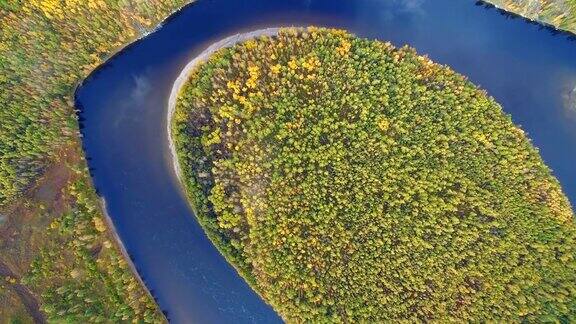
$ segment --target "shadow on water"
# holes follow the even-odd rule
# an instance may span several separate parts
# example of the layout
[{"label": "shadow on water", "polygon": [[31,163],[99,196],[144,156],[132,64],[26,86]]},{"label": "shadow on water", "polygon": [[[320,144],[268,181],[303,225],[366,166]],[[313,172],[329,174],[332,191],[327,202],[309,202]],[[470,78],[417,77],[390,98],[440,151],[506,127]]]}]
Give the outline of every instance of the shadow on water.
[{"label": "shadow on water", "polygon": [[565,114],[576,114],[565,109],[565,89],[575,87],[570,82],[576,82],[576,44],[564,34],[545,30],[528,20],[518,19],[507,13],[480,9],[480,2],[445,0],[280,0],[199,0],[166,19],[157,30],[115,54],[78,86],[75,97],[84,149],[92,178],[98,195],[106,200],[106,208],[138,272],[166,316],[175,323],[274,323],[282,320],[259,298],[216,250],[195,220],[172,169],[167,141],[166,126],[167,101],[173,82],[187,62],[211,43],[235,33],[268,27],[314,25],[343,28],[360,36],[390,41],[397,46],[408,44],[437,62],[449,65],[489,92],[528,134],[558,178],[572,203],[576,202],[576,150],[566,149],[576,147],[576,123]]}]

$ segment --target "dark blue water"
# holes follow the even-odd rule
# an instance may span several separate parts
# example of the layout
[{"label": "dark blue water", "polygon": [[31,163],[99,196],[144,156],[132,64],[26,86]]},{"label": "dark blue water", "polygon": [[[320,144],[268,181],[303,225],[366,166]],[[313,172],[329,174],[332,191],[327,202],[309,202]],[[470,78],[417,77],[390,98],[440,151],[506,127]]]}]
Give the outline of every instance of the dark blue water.
[{"label": "dark blue water", "polygon": [[96,188],[107,201],[107,208],[142,277],[172,321],[211,323],[277,322],[281,319],[250,289],[211,244],[194,218],[180,190],[169,160],[166,129],[167,100],[174,80],[187,62],[211,43],[230,34],[266,27],[288,25],[302,26],[311,24],[345,28],[360,36],[388,40],[398,46],[408,44],[440,63],[447,64],[487,90],[528,134],[558,178],[574,205],[576,197],[576,109],[565,106],[563,96],[576,87],[576,42],[568,40],[565,35],[555,35],[519,19],[508,19],[494,10],[475,6],[473,1],[461,0],[200,0],[172,17],[159,30],[116,55],[87,79],[77,92],[77,104],[81,109],[84,143]]}]

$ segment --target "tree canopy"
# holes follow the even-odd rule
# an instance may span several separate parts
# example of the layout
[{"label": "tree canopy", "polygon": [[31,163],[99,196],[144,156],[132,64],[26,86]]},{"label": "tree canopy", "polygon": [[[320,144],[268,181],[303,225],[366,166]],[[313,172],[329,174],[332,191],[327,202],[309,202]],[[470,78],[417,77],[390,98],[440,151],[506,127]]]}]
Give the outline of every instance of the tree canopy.
[{"label": "tree canopy", "polygon": [[563,30],[576,34],[576,0],[485,0],[484,2],[492,4],[505,10],[532,20]]},{"label": "tree canopy", "polygon": [[[74,87],[108,56],[130,42],[150,31],[167,16],[191,1],[185,0],[149,0],[143,1],[121,0],[0,0],[0,234],[0,263],[17,270],[18,278],[0,278],[0,322],[18,322],[19,316],[16,304],[4,296],[18,296],[20,307],[31,313],[39,309],[48,321],[57,323],[146,322],[162,323],[166,319],[135,277],[115,245],[100,212],[100,205],[91,183],[80,146],[78,124],[74,107]],[[41,184],[57,197],[48,202],[34,197]],[[51,169],[58,169],[63,174],[74,174],[69,177],[48,176]],[[31,303],[22,292],[25,286],[39,303]],[[67,154],[77,157],[67,161]]]},{"label": "tree canopy", "polygon": [[21,197],[22,192],[30,187],[48,165],[58,160],[59,149],[70,145],[70,141],[77,139],[77,123],[73,105],[73,93],[75,86],[109,54],[151,28],[170,13],[190,1],[184,0],[161,0],[139,1],[115,0],[64,1],[54,0],[0,0],[0,108],[0,187],[0,208]]},{"label": "tree canopy", "polygon": [[532,144],[492,97],[449,68],[432,62],[409,47],[396,48],[389,43],[357,38],[345,31],[313,28],[281,30],[277,36],[256,38],[216,52],[209,60],[196,67],[180,94],[171,124],[184,184],[198,218],[213,241],[248,281],[288,322],[343,322],[397,320],[541,320],[576,320],[576,229],[570,204]]}]

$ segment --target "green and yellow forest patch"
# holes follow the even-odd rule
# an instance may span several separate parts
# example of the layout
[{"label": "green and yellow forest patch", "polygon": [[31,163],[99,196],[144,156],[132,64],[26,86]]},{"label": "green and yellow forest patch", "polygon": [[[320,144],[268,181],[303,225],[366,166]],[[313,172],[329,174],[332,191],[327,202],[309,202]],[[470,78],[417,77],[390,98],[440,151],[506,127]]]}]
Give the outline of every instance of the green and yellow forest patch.
[{"label": "green and yellow forest patch", "polygon": [[576,230],[573,212],[559,185],[522,130],[515,126],[497,103],[483,91],[447,67],[433,63],[410,48],[396,48],[388,43],[357,38],[343,31],[311,28],[304,30],[287,29],[272,37],[259,37],[216,52],[207,62],[198,65],[181,91],[172,122],[172,131],[186,189],[199,219],[213,241],[255,289],[289,322],[372,322],[398,319],[411,320],[576,320]]}]

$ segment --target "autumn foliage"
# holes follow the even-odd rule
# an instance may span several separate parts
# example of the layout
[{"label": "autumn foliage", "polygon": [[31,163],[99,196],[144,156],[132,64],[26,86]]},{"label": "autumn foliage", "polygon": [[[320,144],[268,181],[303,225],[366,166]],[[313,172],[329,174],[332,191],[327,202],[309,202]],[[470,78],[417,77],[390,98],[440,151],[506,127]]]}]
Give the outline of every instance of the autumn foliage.
[{"label": "autumn foliage", "polygon": [[[182,0],[0,0],[0,215],[5,220],[5,207],[16,204],[34,212],[35,222],[46,226],[34,227],[30,224],[23,224],[23,230],[11,235],[12,228],[0,227],[0,261],[11,259],[21,266],[22,281],[17,283],[27,287],[38,301],[40,310],[50,323],[148,322],[161,323],[166,320],[157,306],[138,281],[114,243],[102,216],[98,199],[92,188],[85,163],[67,165],[66,168],[79,179],[67,184],[61,194],[67,198],[63,209],[40,211],[44,206],[33,206],[22,194],[32,187],[50,165],[63,164],[61,153],[66,149],[80,156],[78,124],[74,107],[74,92],[76,85],[107,57],[123,46],[150,31],[166,16],[190,1]],[[17,323],[20,318],[10,318],[12,304],[7,304],[5,296],[19,290],[0,285],[0,322]],[[16,214],[9,217],[16,219],[24,217]]]},{"label": "autumn foliage", "polygon": [[524,17],[533,20],[576,34],[576,0],[486,0],[485,2],[490,3],[497,6],[497,7]]},{"label": "autumn foliage", "polygon": [[73,93],[76,85],[110,54],[152,28],[171,12],[189,2],[185,0],[155,0],[145,1],[111,0],[0,0],[0,207],[17,199],[24,189],[28,189],[48,165],[58,159],[57,151],[77,137],[77,123],[73,105]]},{"label": "autumn foliage", "polygon": [[343,31],[312,28],[305,30],[283,29],[277,37],[261,37],[219,51],[195,69],[180,95],[172,125],[184,182],[197,215],[212,240],[260,294],[289,322],[379,322],[387,320],[431,321],[539,321],[576,319],[576,230],[573,212],[559,185],[525,135],[487,94],[447,67],[433,63],[410,48],[396,48],[388,43],[357,38]]}]

